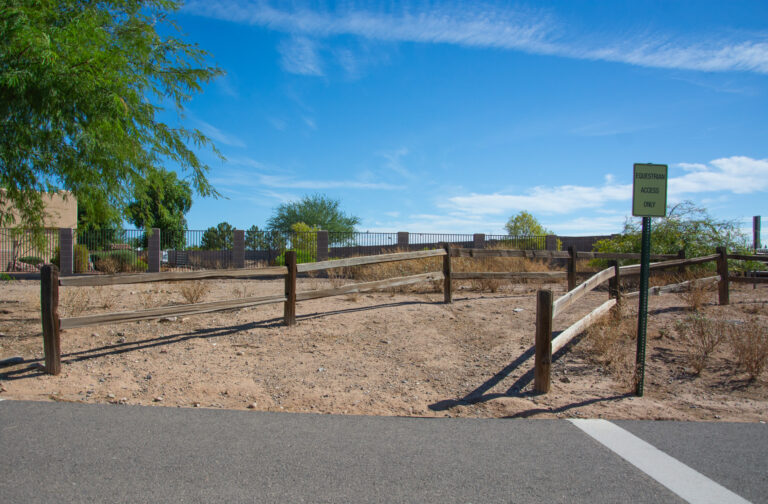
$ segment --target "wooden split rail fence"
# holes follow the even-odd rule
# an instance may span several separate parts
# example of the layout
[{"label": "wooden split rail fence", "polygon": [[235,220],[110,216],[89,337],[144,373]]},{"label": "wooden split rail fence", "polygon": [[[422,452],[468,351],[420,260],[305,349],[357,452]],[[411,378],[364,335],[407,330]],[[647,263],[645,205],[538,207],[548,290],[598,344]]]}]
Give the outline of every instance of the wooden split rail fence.
[{"label": "wooden split rail fence", "polygon": [[[440,249],[386,254],[298,264],[295,251],[287,251],[285,257],[286,265],[256,269],[244,269],[105,275],[71,276],[60,277],[55,266],[47,265],[41,269],[41,307],[46,373],[60,374],[60,330],[112,323],[121,323],[175,316],[182,316],[277,303],[284,303],[284,325],[291,326],[296,324],[296,303],[313,299],[373,291],[425,282],[443,281],[445,303],[452,303],[453,280],[484,279],[504,279],[568,280],[569,291],[567,299],[557,304],[557,310],[563,310],[587,292],[609,277],[593,278],[576,287],[576,260],[594,258],[619,259],[639,259],[639,254],[608,254],[562,251],[454,248],[447,245]],[[280,295],[253,297],[153,308],[143,310],[60,318],[58,313],[59,287],[83,287],[160,282],[169,282],[214,279],[260,279],[283,277],[285,282],[284,294]],[[442,271],[432,272],[369,282],[357,283],[326,289],[297,292],[297,274],[331,269],[427,258],[443,257]],[[483,258],[488,257],[515,257],[537,259],[568,259],[567,272],[452,272],[452,257]],[[662,259],[681,256],[660,255],[653,258]],[[633,266],[626,266],[626,271],[631,273]],[[678,265],[679,260],[665,263]]]},{"label": "wooden split rail fence", "polygon": [[[545,393],[550,391],[552,354],[561,349],[614,307],[621,305],[622,298],[638,297],[640,291],[622,294],[620,289],[622,276],[639,274],[640,264],[621,266],[614,259],[612,266],[597,273],[581,284],[571,289],[554,301],[551,290],[539,290],[537,294],[537,306],[534,373],[534,392]],[[649,289],[649,294],[656,294],[679,291],[693,284],[705,284],[717,282],[719,305],[729,305],[729,282],[768,283],[768,278],[745,277],[729,274],[728,260],[735,260],[768,262],[768,257],[761,255],[727,254],[725,247],[718,247],[716,254],[687,259],[683,258],[663,261],[650,264],[650,270],[661,270],[673,268],[683,269],[689,266],[716,261],[718,275]],[[553,319],[605,281],[610,281],[609,292],[609,299],[552,339]],[[616,257],[616,259],[630,258],[639,260],[639,254],[621,254],[633,257]]]}]

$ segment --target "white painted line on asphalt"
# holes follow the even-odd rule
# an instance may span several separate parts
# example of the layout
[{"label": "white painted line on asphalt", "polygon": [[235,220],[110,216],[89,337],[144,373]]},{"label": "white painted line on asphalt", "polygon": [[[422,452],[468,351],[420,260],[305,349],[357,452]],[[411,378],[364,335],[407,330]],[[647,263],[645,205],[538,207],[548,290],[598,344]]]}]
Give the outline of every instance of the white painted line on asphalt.
[{"label": "white painted line on asphalt", "polygon": [[600,419],[569,419],[571,423],[688,502],[695,504],[727,504],[731,503],[750,504],[748,501],[698,472],[631,433],[606,420]]}]

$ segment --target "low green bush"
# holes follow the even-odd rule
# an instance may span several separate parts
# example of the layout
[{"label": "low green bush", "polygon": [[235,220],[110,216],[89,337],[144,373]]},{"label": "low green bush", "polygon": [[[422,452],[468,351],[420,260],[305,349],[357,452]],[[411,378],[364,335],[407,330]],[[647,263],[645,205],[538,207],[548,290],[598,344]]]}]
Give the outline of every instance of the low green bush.
[{"label": "low green bush", "polygon": [[19,259],[19,262],[35,266],[41,263],[43,263],[43,259],[37,256],[24,256]]},{"label": "low green bush", "polygon": [[[297,263],[307,263],[316,262],[316,253],[312,251],[302,250],[296,251],[297,257]],[[282,252],[275,260],[275,264],[281,266],[285,266],[285,252]]]},{"label": "low green bush", "polygon": [[[73,267],[74,273],[84,273],[89,271],[89,261],[90,255],[87,246],[81,244],[79,245],[75,245],[73,251],[74,256],[73,259]],[[54,250],[54,254],[50,262],[59,268],[61,268],[60,261],[60,250],[58,246]]]}]

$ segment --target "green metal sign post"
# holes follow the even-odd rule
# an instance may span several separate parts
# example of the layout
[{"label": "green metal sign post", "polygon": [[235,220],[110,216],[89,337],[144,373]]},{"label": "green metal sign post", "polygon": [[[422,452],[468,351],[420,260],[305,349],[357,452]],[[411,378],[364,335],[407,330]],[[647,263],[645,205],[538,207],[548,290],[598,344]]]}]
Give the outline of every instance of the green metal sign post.
[{"label": "green metal sign post", "polygon": [[664,217],[666,213],[667,173],[668,169],[667,165],[641,164],[635,164],[633,176],[633,215],[642,217],[641,254],[640,288],[637,333],[636,370],[636,396],[643,396],[644,388],[648,294],[648,288],[650,269],[651,231],[651,217]]}]

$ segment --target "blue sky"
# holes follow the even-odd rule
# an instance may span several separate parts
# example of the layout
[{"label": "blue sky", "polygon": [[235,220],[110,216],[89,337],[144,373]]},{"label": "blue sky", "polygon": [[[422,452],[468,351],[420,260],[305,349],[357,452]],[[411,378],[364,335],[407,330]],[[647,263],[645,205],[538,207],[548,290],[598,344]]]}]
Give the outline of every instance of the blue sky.
[{"label": "blue sky", "polygon": [[189,103],[184,123],[209,135],[228,159],[223,163],[206,151],[200,154],[211,166],[210,179],[226,199],[196,199],[188,216],[189,228],[204,228],[225,220],[239,228],[264,225],[276,206],[316,192],[341,200],[344,211],[360,217],[359,231],[501,233],[508,217],[526,209],[558,235],[617,233],[631,210],[631,175],[634,162],[666,163],[670,165],[669,202],[690,199],[720,218],[740,219],[748,229],[753,215],[765,214],[768,182],[768,2],[645,1],[483,2],[403,2],[283,3],[241,0],[192,0],[176,17],[188,40],[199,43],[227,73]]}]

